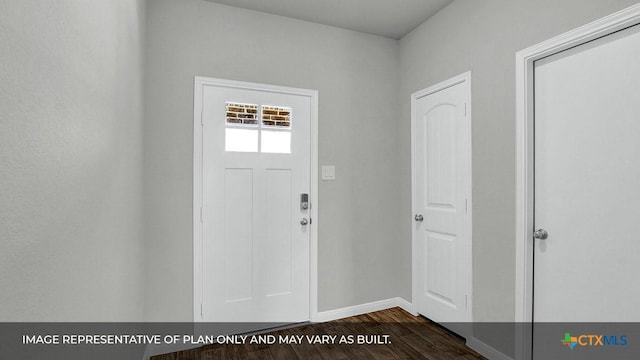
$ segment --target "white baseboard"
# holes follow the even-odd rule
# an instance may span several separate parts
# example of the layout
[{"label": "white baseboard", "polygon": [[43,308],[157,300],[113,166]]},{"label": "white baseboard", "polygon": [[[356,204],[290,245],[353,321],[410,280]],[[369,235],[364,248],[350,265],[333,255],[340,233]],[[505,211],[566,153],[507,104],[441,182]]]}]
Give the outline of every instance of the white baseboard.
[{"label": "white baseboard", "polygon": [[418,313],[416,312],[414,307],[412,303],[407,301],[407,300],[398,297],[397,300],[397,306],[415,316],[418,316]]},{"label": "white baseboard", "polygon": [[312,317],[312,322],[325,322],[368,313],[388,309],[395,307],[400,307],[404,310],[413,314],[413,305],[402,298],[396,297],[397,298],[392,298],[353,306],[337,309],[327,311],[319,312]]},{"label": "white baseboard", "polygon": [[470,337],[466,342],[467,346],[481,355],[491,360],[513,360],[512,358],[499,351],[474,337]]}]

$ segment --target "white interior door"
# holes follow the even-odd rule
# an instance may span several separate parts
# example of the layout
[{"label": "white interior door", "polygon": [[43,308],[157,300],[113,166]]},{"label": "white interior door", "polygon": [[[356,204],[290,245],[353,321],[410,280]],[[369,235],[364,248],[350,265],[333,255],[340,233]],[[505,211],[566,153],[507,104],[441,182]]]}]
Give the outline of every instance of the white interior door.
[{"label": "white interior door", "polygon": [[[636,305],[640,294],[640,244],[637,227],[640,210],[640,34],[637,26],[535,62],[535,227],[548,231],[548,238],[534,241],[534,285],[533,318],[535,322],[575,322],[579,321],[608,322],[640,321],[640,307]],[[534,357],[543,359],[549,344],[537,341],[534,324]]]},{"label": "white interior door", "polygon": [[259,89],[243,87],[204,85],[202,95],[202,194],[202,320],[209,322],[297,322],[309,320],[309,295],[310,209],[303,206],[301,195],[310,193],[310,142],[311,96],[295,94],[277,87],[263,86]]},{"label": "white interior door", "polygon": [[[435,91],[426,90],[413,96],[413,127],[412,131],[414,192],[413,196],[414,220],[413,235],[414,239],[415,283],[416,294],[415,303],[417,312],[437,322],[450,324],[470,321],[469,301],[471,276],[470,246],[471,242],[470,221],[470,123],[467,114],[469,79],[452,84],[445,84]],[[455,328],[459,333],[463,333],[463,329]]]}]

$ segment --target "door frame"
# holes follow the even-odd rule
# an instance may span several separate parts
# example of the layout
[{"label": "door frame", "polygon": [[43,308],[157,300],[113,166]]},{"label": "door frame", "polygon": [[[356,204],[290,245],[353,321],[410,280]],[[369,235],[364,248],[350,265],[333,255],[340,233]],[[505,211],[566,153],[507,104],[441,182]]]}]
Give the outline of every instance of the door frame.
[{"label": "door frame", "polygon": [[195,76],[194,81],[193,148],[193,238],[193,322],[202,322],[203,270],[203,257],[202,208],[203,186],[202,181],[203,149],[202,109],[203,103],[203,86],[211,86],[271,92],[309,97],[311,106],[310,123],[310,204],[309,215],[313,222],[309,226],[309,278],[309,318],[312,322],[317,318],[318,310],[318,287],[317,238],[319,222],[318,213],[318,91],[298,88],[205,77],[201,76]]},{"label": "door frame", "polygon": [[[465,131],[468,139],[467,150],[468,163],[466,185],[467,183],[468,214],[465,224],[465,230],[468,235],[467,268],[468,278],[467,285],[467,322],[472,322],[473,286],[472,245],[473,241],[472,224],[473,207],[472,206],[472,121],[471,88],[471,71],[469,71],[416,92],[411,95],[411,177],[412,181],[411,188],[411,204],[412,216],[417,213],[417,205],[414,198],[416,191],[416,182],[417,178],[416,169],[416,142],[415,137],[417,133],[415,126],[415,104],[419,98],[433,94],[459,84],[464,83],[466,87],[467,121]],[[414,315],[417,315],[418,263],[418,249],[416,228],[411,218],[412,248],[412,305]],[[466,337],[472,334],[459,334]]]},{"label": "door frame", "polygon": [[534,244],[533,240],[534,222],[534,62],[540,59],[613,33],[640,23],[640,3],[632,6],[530,47],[516,53],[516,145],[517,149],[516,172],[516,213],[515,306],[515,322],[519,324],[516,328],[516,359],[531,359],[532,351],[533,291],[533,262]]}]

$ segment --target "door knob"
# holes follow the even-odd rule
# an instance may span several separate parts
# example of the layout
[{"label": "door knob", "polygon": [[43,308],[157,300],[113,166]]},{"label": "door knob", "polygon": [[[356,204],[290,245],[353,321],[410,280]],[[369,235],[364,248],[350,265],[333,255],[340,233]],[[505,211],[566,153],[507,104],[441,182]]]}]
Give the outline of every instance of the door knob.
[{"label": "door knob", "polygon": [[303,218],[300,220],[300,224],[304,226],[309,224],[309,220],[308,222],[307,218]]},{"label": "door knob", "polygon": [[544,229],[539,229],[534,232],[533,237],[537,239],[543,240],[547,238],[548,236],[548,232]]},{"label": "door knob", "polygon": [[423,215],[419,214],[416,214],[414,218],[416,220],[414,221],[421,222],[422,222],[424,218],[423,219]]}]

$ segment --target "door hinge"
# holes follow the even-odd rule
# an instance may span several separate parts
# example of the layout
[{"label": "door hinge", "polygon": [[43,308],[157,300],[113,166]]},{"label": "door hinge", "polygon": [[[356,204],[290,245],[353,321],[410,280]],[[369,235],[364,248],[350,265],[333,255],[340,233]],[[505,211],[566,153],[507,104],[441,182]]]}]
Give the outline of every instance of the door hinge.
[{"label": "door hinge", "polygon": [[201,112],[201,126],[203,126],[203,112]]},{"label": "door hinge", "polygon": [[203,222],[203,207],[200,207],[200,220],[202,224]]},{"label": "door hinge", "polygon": [[468,199],[465,199],[465,213],[468,213]]},{"label": "door hinge", "polygon": [[465,295],[465,309],[468,308],[468,295]]},{"label": "door hinge", "polygon": [[202,320],[204,316],[203,313],[203,305],[201,302],[201,318]]},{"label": "door hinge", "polygon": [[465,103],[464,106],[464,111],[466,117],[467,115],[467,103]]}]

